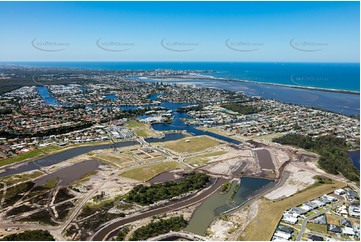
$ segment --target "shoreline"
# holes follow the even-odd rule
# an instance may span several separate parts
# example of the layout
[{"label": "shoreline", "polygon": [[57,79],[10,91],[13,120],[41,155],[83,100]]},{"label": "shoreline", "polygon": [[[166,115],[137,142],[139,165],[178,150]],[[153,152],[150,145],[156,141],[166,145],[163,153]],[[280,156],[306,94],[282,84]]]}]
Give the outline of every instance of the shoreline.
[{"label": "shoreline", "polygon": [[[321,91],[330,92],[359,95],[361,91],[356,91],[339,89],[329,88],[313,87],[296,85],[284,84],[265,82],[254,81],[238,79],[228,79],[209,76],[210,77],[206,77],[191,75],[195,77],[187,77],[183,76],[175,77],[177,76],[165,77],[156,77],[154,78],[150,77],[146,77],[149,81],[149,79],[154,80],[177,79],[184,80],[210,80],[230,82],[242,82],[246,83],[263,85],[276,86],[292,88]],[[196,77],[198,78],[193,78]]]},{"label": "shoreline", "polygon": [[[349,94],[356,94],[360,95],[360,91],[341,89],[331,88],[317,87],[297,85],[266,82],[237,79],[230,78],[230,79],[212,76],[212,73],[218,73],[214,70],[189,70],[181,70],[184,71],[188,71],[189,73],[188,75],[170,76],[166,77],[156,76],[154,78],[146,76],[138,79],[151,79],[155,80],[160,79],[170,79],[197,80],[214,80],[218,81],[239,82],[251,83],[255,84],[276,86],[301,89],[322,91]],[[0,61],[0,66],[9,66],[24,67],[33,68],[58,69],[63,70],[65,69],[85,71],[112,71],[116,72],[121,71],[153,71],[155,70],[139,69],[109,69],[99,68],[83,67],[79,68],[73,67],[65,67],[41,66],[32,65],[26,64],[22,64],[16,63],[16,64],[5,62],[1,63]],[[166,70],[165,68],[160,70]],[[171,69],[175,71],[177,70]]]}]

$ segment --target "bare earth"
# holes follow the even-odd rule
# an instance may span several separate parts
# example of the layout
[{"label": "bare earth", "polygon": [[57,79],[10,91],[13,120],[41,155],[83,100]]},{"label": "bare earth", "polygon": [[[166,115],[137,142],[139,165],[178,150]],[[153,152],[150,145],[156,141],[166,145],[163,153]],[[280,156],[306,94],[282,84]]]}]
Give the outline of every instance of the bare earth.
[{"label": "bare earth", "polygon": [[265,195],[266,198],[270,200],[277,200],[288,197],[300,191],[313,184],[314,184],[315,180],[313,179],[314,175],[313,173],[298,168],[292,163],[291,163],[286,166],[285,170],[290,172],[290,175],[283,186],[277,189],[276,189]]},{"label": "bare earth", "polygon": [[236,240],[236,236],[238,233],[238,231],[242,231],[248,224],[256,215],[258,210],[258,206],[260,202],[259,200],[250,205],[239,210],[231,214],[217,218],[213,222],[210,226],[208,230],[209,237],[208,238],[212,240],[222,241],[227,240]]}]

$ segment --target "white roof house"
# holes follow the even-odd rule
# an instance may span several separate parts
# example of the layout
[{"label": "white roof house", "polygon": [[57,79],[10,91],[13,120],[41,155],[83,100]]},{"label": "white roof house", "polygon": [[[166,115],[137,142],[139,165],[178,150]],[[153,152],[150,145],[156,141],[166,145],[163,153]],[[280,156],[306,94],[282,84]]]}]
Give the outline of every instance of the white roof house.
[{"label": "white roof house", "polygon": [[296,217],[290,216],[284,216],[282,220],[287,223],[292,224],[296,224],[298,220]]},{"label": "white roof house", "polygon": [[286,233],[282,231],[277,230],[274,235],[274,236],[282,238],[287,240],[291,238],[291,234],[287,233]]},{"label": "white roof house", "polygon": [[350,205],[348,209],[349,215],[355,217],[360,217],[360,210],[359,206]]},{"label": "white roof house", "polygon": [[346,193],[344,189],[338,189],[333,192],[337,195],[342,195]]},{"label": "white roof house", "polygon": [[354,228],[347,227],[343,227],[342,230],[342,234],[349,235],[350,236],[354,236],[355,234],[354,230],[352,229]]}]

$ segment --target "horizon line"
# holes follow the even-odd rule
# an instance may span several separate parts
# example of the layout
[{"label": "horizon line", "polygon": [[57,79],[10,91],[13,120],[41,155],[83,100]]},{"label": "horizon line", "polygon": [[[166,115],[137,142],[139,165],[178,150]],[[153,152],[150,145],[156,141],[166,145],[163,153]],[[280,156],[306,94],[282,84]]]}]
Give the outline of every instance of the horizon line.
[{"label": "horizon line", "polygon": [[353,64],[360,64],[360,60],[359,62],[351,62],[353,61],[345,62],[339,62],[335,61],[335,62],[328,61],[322,62],[324,61],[215,61],[197,61],[187,60],[183,61],[173,60],[168,60],[156,61],[152,60],[136,61],[123,61],[99,60],[101,61],[93,60],[64,60],[58,61],[48,60],[26,61],[1,61],[0,59],[0,64],[7,63],[48,63],[46,62],[53,63],[75,62],[90,62],[88,63],[94,62],[92,63],[100,62],[121,63],[139,63],[143,62],[164,63],[168,62],[181,63],[197,63],[201,62],[206,63],[322,63]]}]

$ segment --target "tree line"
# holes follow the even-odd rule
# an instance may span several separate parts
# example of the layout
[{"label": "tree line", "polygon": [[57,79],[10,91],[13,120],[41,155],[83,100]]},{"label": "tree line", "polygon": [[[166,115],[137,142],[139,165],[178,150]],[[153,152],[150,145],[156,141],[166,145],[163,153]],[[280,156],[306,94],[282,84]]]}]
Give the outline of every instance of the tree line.
[{"label": "tree line", "polygon": [[12,234],[8,235],[1,239],[1,241],[55,241],[54,237],[47,231],[45,230],[27,230],[21,233]]},{"label": "tree line", "polygon": [[151,186],[139,185],[135,186],[126,196],[126,201],[130,202],[134,202],[143,205],[147,205],[152,204],[158,201],[169,199],[191,191],[197,190],[205,187],[209,181],[209,176],[203,173],[199,173],[191,172],[184,178],[178,181],[168,181],[163,183],[155,184],[149,185]]},{"label": "tree line", "polygon": [[337,174],[341,173],[345,177],[352,181],[359,181],[360,177],[359,174],[347,152],[349,148],[344,138],[339,138],[332,135],[322,136],[312,139],[311,137],[298,134],[289,134],[282,137],[276,138],[272,141],[282,144],[296,146],[301,148],[310,150],[320,155],[320,158],[318,162],[319,166],[327,172],[338,175]]},{"label": "tree line", "polygon": [[234,112],[239,112],[237,113],[242,114],[244,115],[256,113],[262,111],[261,107],[257,106],[247,105],[243,105],[242,102],[229,102],[231,103],[227,103],[221,104],[221,107],[225,108]]},{"label": "tree line", "polygon": [[184,216],[179,216],[177,217],[172,217],[168,219],[162,220],[164,219],[160,219],[160,220],[155,222],[153,221],[147,225],[135,230],[131,238],[129,239],[132,241],[143,241],[149,238],[157,236],[163,234],[165,234],[171,231],[179,231],[187,226],[187,221],[182,217]]}]

